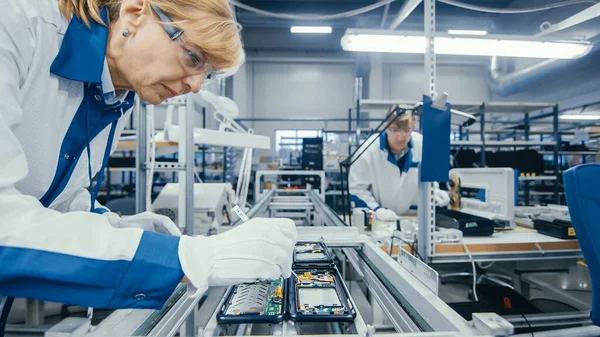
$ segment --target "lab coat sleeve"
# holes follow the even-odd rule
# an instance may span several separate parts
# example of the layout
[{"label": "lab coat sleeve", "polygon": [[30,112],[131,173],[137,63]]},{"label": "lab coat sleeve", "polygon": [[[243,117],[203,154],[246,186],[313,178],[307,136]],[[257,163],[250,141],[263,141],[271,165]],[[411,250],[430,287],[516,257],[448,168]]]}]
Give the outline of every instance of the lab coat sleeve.
[{"label": "lab coat sleeve", "polygon": [[380,207],[379,204],[371,192],[371,187],[375,177],[372,177],[369,169],[369,165],[366,154],[366,153],[353,163],[349,171],[349,185],[350,199],[354,202],[356,207],[367,207],[373,210],[375,210]]},{"label": "lab coat sleeve", "polygon": [[116,229],[111,226],[105,216],[88,212],[71,212],[63,213],[43,207],[36,197],[22,194],[14,185],[28,175],[28,164],[20,142],[14,132],[23,118],[22,102],[28,98],[23,96],[21,88],[27,79],[29,66],[34,53],[44,53],[35,49],[36,25],[30,25],[28,20],[18,8],[18,1],[3,2],[3,8],[0,14],[0,109],[0,195],[0,295],[30,298],[93,307],[110,308],[160,308],[171,294],[184,275],[178,257],[179,238],[135,229]]}]

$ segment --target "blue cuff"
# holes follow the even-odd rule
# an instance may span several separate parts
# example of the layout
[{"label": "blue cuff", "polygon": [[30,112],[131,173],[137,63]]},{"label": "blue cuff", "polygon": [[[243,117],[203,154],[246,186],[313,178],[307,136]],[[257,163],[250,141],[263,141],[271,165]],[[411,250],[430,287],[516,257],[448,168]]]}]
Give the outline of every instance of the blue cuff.
[{"label": "blue cuff", "polygon": [[355,203],[355,207],[358,208],[370,208],[364,201],[357,196],[352,194],[350,194],[350,199]]},{"label": "blue cuff", "polygon": [[115,308],[129,308],[160,309],[173,292],[184,276],[178,255],[179,237],[144,231],[135,256],[131,262],[129,269],[125,274],[114,294],[108,309]]},{"label": "blue cuff", "polygon": [[107,208],[103,207],[97,207],[92,210],[93,213],[99,214],[103,214],[109,212],[110,212]]}]

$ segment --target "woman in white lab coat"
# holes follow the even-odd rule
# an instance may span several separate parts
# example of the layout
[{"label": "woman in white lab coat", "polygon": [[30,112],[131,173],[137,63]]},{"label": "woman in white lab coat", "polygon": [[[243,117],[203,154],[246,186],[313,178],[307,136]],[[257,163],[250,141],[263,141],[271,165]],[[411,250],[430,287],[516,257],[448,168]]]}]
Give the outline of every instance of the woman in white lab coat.
[{"label": "woman in white lab coat", "polygon": [[[416,121],[415,117],[408,111],[403,115],[399,116],[395,119],[393,114],[388,114],[385,131],[381,133],[378,141],[373,142],[356,161],[350,168],[349,183],[350,197],[356,207],[367,208],[375,211],[377,218],[382,221],[391,221],[396,219],[398,215],[406,214],[412,205],[418,205],[418,170],[422,155],[422,135],[413,131]],[[434,189],[436,204],[443,206],[448,204],[449,198],[446,192]],[[374,135],[363,144],[370,144],[370,140],[378,136]]]},{"label": "woman in white lab coat", "polygon": [[[15,296],[102,308],[160,308],[178,283],[184,279],[197,296],[211,285],[226,285],[258,278],[272,278],[290,275],[291,253],[297,236],[291,219],[255,219],[224,234],[210,237],[181,236],[179,230],[169,219],[148,212],[124,220],[95,201],[106,163],[130,115],[135,93],[148,103],[157,104],[170,97],[198,91],[205,78],[231,73],[243,62],[244,54],[234,11],[226,0],[3,0],[0,16],[0,178],[0,296]],[[98,183],[91,187],[92,177],[98,172]]]}]

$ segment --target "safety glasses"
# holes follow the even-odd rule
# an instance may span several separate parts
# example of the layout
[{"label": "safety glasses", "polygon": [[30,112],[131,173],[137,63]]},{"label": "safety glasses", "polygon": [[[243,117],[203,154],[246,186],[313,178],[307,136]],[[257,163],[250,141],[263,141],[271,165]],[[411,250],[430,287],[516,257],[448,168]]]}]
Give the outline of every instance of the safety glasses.
[{"label": "safety glasses", "polygon": [[200,48],[191,46],[186,44],[182,37],[184,31],[172,25],[173,20],[159,8],[155,5],[151,5],[151,8],[158,17],[162,24],[163,28],[171,40],[179,43],[179,53],[178,53],[182,63],[188,72],[190,74],[205,73],[206,75],[203,85],[210,83],[219,75],[219,72],[212,69],[207,57]]}]

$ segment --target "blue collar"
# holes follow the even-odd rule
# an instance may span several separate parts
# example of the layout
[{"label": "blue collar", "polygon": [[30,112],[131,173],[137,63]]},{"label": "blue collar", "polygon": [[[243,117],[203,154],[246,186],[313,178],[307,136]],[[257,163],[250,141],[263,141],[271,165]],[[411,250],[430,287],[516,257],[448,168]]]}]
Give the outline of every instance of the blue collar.
[{"label": "blue collar", "polygon": [[[389,147],[388,139],[387,138],[387,134],[384,129],[380,136],[380,150],[387,152],[387,161],[398,167],[398,162],[395,158]],[[404,161],[403,167],[400,168],[401,172],[407,172],[412,167],[416,167],[412,161],[412,156],[413,140],[411,135],[408,145],[408,150],[405,155],[406,157]]]},{"label": "blue collar", "polygon": [[[61,47],[50,68],[50,72],[58,76],[75,81],[91,83],[101,83],[101,79],[106,51],[106,47],[108,35],[108,28],[90,19],[90,27],[86,26],[84,22],[75,16],[73,16],[66,31]],[[108,9],[102,8],[99,13],[104,23],[108,23]]]}]

